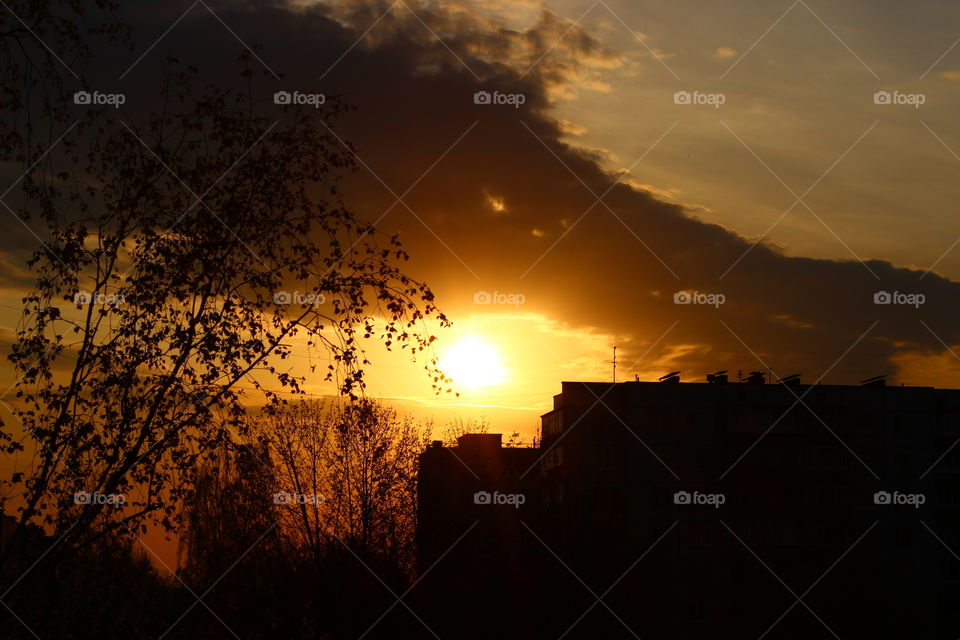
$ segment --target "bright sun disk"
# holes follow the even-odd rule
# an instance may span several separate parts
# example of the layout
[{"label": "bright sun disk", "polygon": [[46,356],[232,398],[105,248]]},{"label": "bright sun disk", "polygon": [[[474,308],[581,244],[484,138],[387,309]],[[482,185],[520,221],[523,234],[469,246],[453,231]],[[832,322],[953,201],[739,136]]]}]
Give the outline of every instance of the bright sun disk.
[{"label": "bright sun disk", "polygon": [[463,338],[452,344],[444,353],[440,360],[440,368],[455,384],[474,389],[499,384],[504,380],[506,372],[496,348],[489,342],[475,335],[471,335]]}]

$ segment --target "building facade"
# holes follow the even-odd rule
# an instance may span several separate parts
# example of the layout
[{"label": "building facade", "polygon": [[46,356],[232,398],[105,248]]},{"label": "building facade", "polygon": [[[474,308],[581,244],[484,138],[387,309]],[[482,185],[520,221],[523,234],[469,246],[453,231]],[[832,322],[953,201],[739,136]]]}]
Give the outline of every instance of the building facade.
[{"label": "building facade", "polygon": [[[551,411],[543,415],[540,448],[523,450],[523,464],[499,463],[498,482],[508,489],[521,479],[528,495],[524,511],[513,511],[510,521],[488,523],[504,534],[496,544],[512,545],[527,558],[517,566],[534,574],[539,610],[537,631],[544,637],[689,637],[719,633],[724,637],[863,637],[870,632],[934,638],[960,636],[960,451],[960,391],[920,387],[892,387],[877,378],[864,385],[804,385],[797,376],[769,385],[761,373],[734,384],[721,373],[702,383],[681,383],[675,374],[660,382],[591,383],[564,382]],[[457,492],[444,478],[458,475],[472,487],[446,447],[429,454],[448,457],[445,467],[428,463],[421,472],[423,530],[434,526],[428,513],[438,505],[435,484]],[[465,511],[461,525],[479,515]],[[496,577],[486,585],[496,591]]]}]

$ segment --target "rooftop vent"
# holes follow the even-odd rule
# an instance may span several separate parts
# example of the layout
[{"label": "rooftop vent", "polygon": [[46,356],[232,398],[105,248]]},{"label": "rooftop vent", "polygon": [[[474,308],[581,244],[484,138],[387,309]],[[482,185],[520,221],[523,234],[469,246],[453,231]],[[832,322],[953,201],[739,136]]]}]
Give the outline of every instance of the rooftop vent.
[{"label": "rooftop vent", "polygon": [[707,374],[706,379],[708,383],[713,384],[726,384],[728,381],[727,370],[723,370],[712,374]]},{"label": "rooftop vent", "polygon": [[860,384],[865,387],[883,387],[887,384],[885,379],[887,374],[883,374],[864,380],[860,381]]},{"label": "rooftop vent", "polygon": [[747,377],[743,382],[747,384],[758,385],[763,385],[765,382],[765,373],[761,371],[754,371],[749,373]]}]

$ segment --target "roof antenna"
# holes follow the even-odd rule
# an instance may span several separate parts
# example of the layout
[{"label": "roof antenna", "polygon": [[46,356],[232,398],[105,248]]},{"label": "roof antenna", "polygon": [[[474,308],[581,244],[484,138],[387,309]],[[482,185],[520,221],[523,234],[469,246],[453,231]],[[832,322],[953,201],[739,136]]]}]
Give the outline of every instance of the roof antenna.
[{"label": "roof antenna", "polygon": [[613,348],[613,358],[612,362],[613,372],[613,383],[616,383],[616,367],[617,363],[616,352],[617,348],[615,345]]}]

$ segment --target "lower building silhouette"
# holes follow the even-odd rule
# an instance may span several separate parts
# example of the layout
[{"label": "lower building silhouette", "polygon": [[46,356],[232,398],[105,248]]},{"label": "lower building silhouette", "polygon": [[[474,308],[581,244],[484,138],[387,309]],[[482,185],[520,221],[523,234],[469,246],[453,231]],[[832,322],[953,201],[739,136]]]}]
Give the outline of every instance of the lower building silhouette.
[{"label": "lower building silhouette", "polygon": [[957,638],[960,632],[960,391],[920,387],[892,387],[878,378],[861,385],[803,385],[798,375],[770,384],[761,372],[733,384],[722,371],[702,383],[680,383],[677,374],[658,382],[593,383],[564,382],[551,411],[542,416],[542,435],[537,448],[503,448],[498,434],[467,434],[452,448],[436,442],[423,453],[419,482],[419,595],[433,620],[459,637],[548,638],[689,638],[706,636],[768,638],[892,637]]},{"label": "lower building silhouette", "polygon": [[537,625],[541,612],[538,604],[543,588],[528,527],[537,521],[540,450],[535,448],[503,448],[500,434],[463,434],[451,448],[436,441],[422,454],[418,482],[418,595],[428,610],[426,623],[442,637],[477,638],[501,637],[505,628],[515,637],[539,637]]}]

